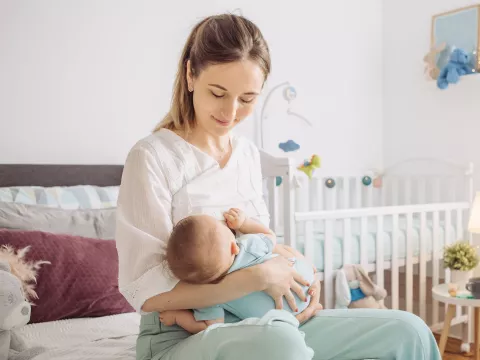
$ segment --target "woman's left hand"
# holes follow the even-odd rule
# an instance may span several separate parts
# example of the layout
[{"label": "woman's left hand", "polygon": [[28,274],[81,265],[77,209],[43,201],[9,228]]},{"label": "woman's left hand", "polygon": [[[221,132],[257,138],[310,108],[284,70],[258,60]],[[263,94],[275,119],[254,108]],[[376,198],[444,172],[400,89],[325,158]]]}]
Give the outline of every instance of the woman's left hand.
[{"label": "woman's left hand", "polygon": [[296,316],[297,320],[302,324],[317,314],[323,307],[320,303],[320,280],[316,278],[314,282],[311,286],[308,291],[309,295],[311,296],[309,305],[306,309]]}]

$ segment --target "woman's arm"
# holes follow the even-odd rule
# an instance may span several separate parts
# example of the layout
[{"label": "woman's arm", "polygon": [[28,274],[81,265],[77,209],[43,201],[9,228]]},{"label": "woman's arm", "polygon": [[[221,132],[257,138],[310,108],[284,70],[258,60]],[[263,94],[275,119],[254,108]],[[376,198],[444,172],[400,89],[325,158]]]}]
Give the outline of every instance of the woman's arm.
[{"label": "woman's arm", "polygon": [[223,278],[219,283],[213,284],[193,284],[180,282],[171,290],[149,299],[144,304],[143,309],[145,312],[191,309],[208,307],[231,301],[256,291],[263,291],[267,286],[264,277],[260,272],[262,268],[250,267],[232,273]]}]

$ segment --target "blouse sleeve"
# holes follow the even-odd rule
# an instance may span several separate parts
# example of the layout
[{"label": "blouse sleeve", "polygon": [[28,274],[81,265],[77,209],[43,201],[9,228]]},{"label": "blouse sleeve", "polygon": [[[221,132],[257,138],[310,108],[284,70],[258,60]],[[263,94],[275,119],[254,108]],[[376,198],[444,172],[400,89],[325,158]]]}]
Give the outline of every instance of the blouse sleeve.
[{"label": "blouse sleeve", "polygon": [[171,290],[178,281],[169,274],[163,264],[168,238],[172,230],[171,207],[171,195],[165,174],[155,155],[155,151],[144,144],[143,146],[136,146],[129,153],[124,167],[117,206],[116,241],[119,263],[119,290],[136,311],[140,312],[145,301],[151,297]]}]

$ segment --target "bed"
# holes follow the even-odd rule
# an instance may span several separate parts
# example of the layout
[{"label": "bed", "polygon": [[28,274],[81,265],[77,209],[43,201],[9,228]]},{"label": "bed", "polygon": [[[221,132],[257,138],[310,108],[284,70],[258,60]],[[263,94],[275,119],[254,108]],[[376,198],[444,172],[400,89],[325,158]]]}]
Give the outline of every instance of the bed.
[{"label": "bed", "polygon": [[[429,298],[430,286],[449,279],[449,273],[441,267],[441,250],[444,245],[468,235],[465,231],[471,200],[473,196],[473,168],[441,163],[435,170],[433,161],[429,161],[428,173],[420,173],[417,166],[411,174],[403,167],[397,166],[382,173],[383,186],[377,187],[364,185],[364,175],[344,176],[326,176],[320,173],[310,181],[296,177],[298,171],[290,158],[273,156],[261,150],[262,171],[265,183],[265,197],[271,216],[271,228],[277,233],[279,241],[298,249],[315,263],[322,281],[322,302],[327,309],[335,306],[334,274],[345,264],[357,263],[365,267],[380,286],[384,286],[389,294],[385,304],[389,307],[413,312],[420,316],[434,329],[441,328],[444,312],[440,305]],[[112,254],[112,229],[115,211],[115,203],[123,167],[116,165],[0,165],[0,204],[11,202],[14,196],[24,202],[16,212],[17,217],[13,226],[28,232],[51,231],[67,232],[73,237],[86,235],[95,239],[85,246],[106,247],[105,254]],[[70,359],[134,359],[139,316],[125,306],[119,309],[107,304],[99,311],[83,310],[67,320],[57,320],[51,316],[41,317],[19,330],[30,348],[19,360]],[[470,314],[459,311],[453,323],[465,323]],[[112,282],[116,279],[116,268],[103,268],[108,272]],[[111,297],[118,299],[118,290],[111,285]],[[336,186],[325,186],[333,179]],[[2,227],[2,212],[0,208],[0,231]],[[440,186],[443,178],[447,179],[444,187]],[[471,342],[471,332],[464,341]],[[55,237],[52,242],[66,240]],[[77,248],[71,248],[71,253],[79,252]],[[414,183],[415,175],[422,179]],[[282,184],[278,186],[278,178],[282,178]],[[11,189],[22,187],[22,192]],[[117,258],[111,257],[112,265]]]},{"label": "bed", "polygon": [[[114,223],[106,216],[114,213],[116,191],[121,180],[122,166],[111,165],[0,165],[0,199],[12,193],[12,189],[22,187],[24,195],[14,191],[15,196],[22,197],[20,207],[22,218],[13,222],[16,231],[33,234],[36,230],[53,231],[59,230],[54,223],[65,220],[67,226],[61,227],[61,231],[74,233],[71,238],[58,238],[51,241],[78,241],[77,237],[85,234],[90,221],[95,216],[94,230],[100,227],[112,227]],[[104,306],[103,311],[109,310],[110,314],[102,316],[98,311],[94,316],[78,317],[59,320],[42,321],[42,316],[53,318],[55,310],[60,315],[60,310],[51,309],[50,314],[39,314],[37,309],[31,310],[37,321],[23,327],[17,331],[25,341],[29,349],[17,355],[14,359],[23,360],[78,360],[83,359],[121,360],[135,359],[135,346],[139,328],[140,316],[136,313],[125,308],[118,310],[114,308],[108,309]],[[88,192],[95,188],[100,195],[97,201],[91,196],[87,205],[83,196],[77,196],[79,200],[76,204],[65,192],[60,191],[64,187],[76,190],[78,195],[80,190]],[[55,296],[51,288],[43,290],[43,286],[50,279],[39,277],[37,287],[40,295],[48,291],[51,296]],[[5,205],[0,211],[0,228],[7,228],[5,221],[9,220],[11,225],[10,212],[5,212]],[[97,232],[97,242],[92,242],[96,247],[101,240],[107,242],[112,233]],[[45,305],[41,302],[46,300],[46,296],[40,296],[38,307],[51,306],[51,302]],[[35,204],[30,195],[38,199],[43,199],[44,204]],[[116,278],[115,269],[110,273],[112,279]],[[63,202],[60,209],[53,201]],[[108,250],[110,255],[113,248],[110,241]],[[66,293],[64,301],[69,301]],[[61,266],[59,262],[52,265]],[[32,247],[31,253],[37,249]],[[44,195],[38,192],[44,190]],[[30,221],[37,222],[35,226]],[[66,250],[61,256],[65,257]],[[80,310],[85,313],[87,309]]]}]

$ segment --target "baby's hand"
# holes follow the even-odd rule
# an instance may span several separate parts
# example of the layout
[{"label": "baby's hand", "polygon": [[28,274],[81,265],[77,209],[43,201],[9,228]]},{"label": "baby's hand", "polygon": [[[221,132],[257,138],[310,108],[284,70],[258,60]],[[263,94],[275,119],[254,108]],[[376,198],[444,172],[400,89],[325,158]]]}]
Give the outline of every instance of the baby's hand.
[{"label": "baby's hand", "polygon": [[237,230],[241,228],[244,223],[246,219],[246,217],[245,213],[241,210],[236,208],[231,208],[228,212],[224,213],[224,216],[226,220],[228,227],[233,230]]},{"label": "baby's hand", "polygon": [[159,317],[161,322],[165,325],[168,326],[172,326],[176,324],[177,323],[176,318],[178,312],[174,310],[172,311],[167,311],[161,312]]}]

